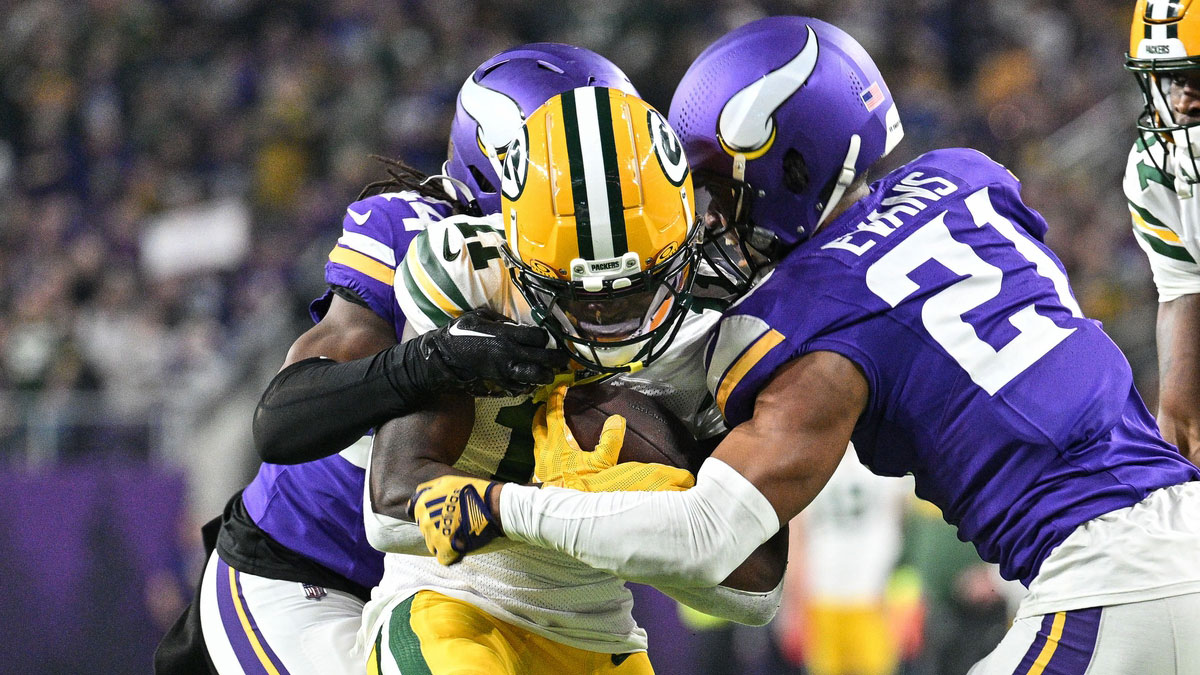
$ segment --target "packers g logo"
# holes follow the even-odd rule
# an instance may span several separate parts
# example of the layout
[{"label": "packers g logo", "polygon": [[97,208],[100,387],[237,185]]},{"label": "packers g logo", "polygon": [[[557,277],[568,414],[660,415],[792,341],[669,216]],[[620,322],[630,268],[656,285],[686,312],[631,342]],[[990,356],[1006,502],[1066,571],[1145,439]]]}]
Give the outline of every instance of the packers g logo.
[{"label": "packers g logo", "polygon": [[670,183],[675,186],[680,186],[688,174],[689,168],[680,140],[674,131],[659,113],[651,109],[647,111],[647,126],[652,139],[654,152],[665,176]]},{"label": "packers g logo", "polygon": [[529,147],[528,130],[523,126],[520,132],[508,146],[503,158],[501,170],[501,190],[504,196],[511,201],[517,200],[521,195],[526,184],[529,167]]}]

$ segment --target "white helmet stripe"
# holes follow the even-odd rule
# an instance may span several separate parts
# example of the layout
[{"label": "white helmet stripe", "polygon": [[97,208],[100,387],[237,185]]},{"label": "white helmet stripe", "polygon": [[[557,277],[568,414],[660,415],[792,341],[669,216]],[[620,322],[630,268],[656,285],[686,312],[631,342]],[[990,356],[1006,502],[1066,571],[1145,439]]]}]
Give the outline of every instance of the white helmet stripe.
[{"label": "white helmet stripe", "polygon": [[599,120],[596,97],[608,94],[606,89],[590,87],[575,90],[574,95],[576,116],[589,216],[593,259],[608,259],[616,257],[609,204],[609,197],[604,159],[602,149],[601,124],[612,125],[610,120]]},{"label": "white helmet stripe", "polygon": [[808,25],[806,43],[802,50],[787,63],[739,91],[727,101],[721,112],[718,122],[718,131],[721,139],[730,149],[742,152],[752,152],[762,148],[770,142],[774,129],[773,113],[805,83],[815,69],[819,50],[815,33]]}]

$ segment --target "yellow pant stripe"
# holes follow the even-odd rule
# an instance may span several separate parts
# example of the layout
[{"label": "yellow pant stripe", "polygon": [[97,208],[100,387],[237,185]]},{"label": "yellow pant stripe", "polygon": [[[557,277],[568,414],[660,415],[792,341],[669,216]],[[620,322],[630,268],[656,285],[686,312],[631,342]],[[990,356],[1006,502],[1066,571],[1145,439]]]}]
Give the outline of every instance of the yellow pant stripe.
[{"label": "yellow pant stripe", "polygon": [[280,675],[278,671],[267,655],[256,632],[251,625],[242,599],[237,592],[238,585],[235,568],[228,567],[229,585],[233,603],[241,624],[254,651],[266,671],[271,675]]},{"label": "yellow pant stripe", "polygon": [[1028,672],[1028,675],[1041,675],[1053,656],[1056,650],[1063,631],[1066,616],[1066,612],[1059,612],[1055,614],[1050,633],[1047,640],[1035,661]]}]

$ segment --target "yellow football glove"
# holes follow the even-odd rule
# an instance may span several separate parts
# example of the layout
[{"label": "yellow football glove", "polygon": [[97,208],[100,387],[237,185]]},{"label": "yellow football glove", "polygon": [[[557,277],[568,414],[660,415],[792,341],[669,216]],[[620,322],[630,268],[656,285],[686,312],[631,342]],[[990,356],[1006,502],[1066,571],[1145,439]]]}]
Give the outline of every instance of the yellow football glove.
[{"label": "yellow football glove", "polygon": [[488,480],[451,475],[437,478],[420,484],[409,503],[408,514],[419,526],[429,551],[442,565],[450,565],[460,560],[462,556],[483,546],[503,534],[489,506],[488,497],[499,484]]},{"label": "yellow football glove", "polygon": [[595,449],[589,452],[581,449],[566,423],[564,409],[567,385],[561,384],[553,389],[546,403],[535,415],[533,427],[535,462],[535,474],[544,485],[569,488],[590,492],[683,490],[694,486],[694,478],[688,470],[657,463],[628,462],[618,463],[626,428],[626,421],[621,415],[612,415],[606,420]]}]

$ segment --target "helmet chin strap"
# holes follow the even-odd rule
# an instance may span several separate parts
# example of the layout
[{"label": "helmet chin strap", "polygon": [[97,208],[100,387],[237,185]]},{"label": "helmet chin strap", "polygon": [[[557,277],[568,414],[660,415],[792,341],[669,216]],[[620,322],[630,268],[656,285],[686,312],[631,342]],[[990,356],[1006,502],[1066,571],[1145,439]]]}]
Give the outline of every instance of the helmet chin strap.
[{"label": "helmet chin strap", "polygon": [[840,201],[846,190],[853,182],[856,176],[855,166],[861,147],[861,137],[857,134],[853,134],[850,139],[849,148],[838,175],[836,184],[821,212],[820,216],[814,227],[814,232],[819,228]]},{"label": "helmet chin strap", "polygon": [[475,205],[477,202],[470,188],[463,182],[448,175],[446,169],[449,161],[443,163],[441,174],[430,176],[423,180],[420,184],[424,185],[434,180],[440,180],[442,183],[442,189],[449,194],[452,194],[461,199],[468,204]]},{"label": "helmet chin strap", "polygon": [[738,182],[744,182],[745,178],[746,166],[747,159],[745,155],[741,153],[736,153],[733,155],[732,178]]}]

